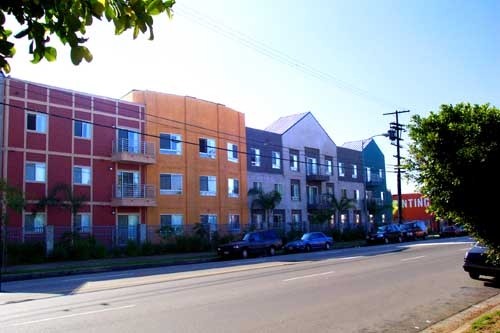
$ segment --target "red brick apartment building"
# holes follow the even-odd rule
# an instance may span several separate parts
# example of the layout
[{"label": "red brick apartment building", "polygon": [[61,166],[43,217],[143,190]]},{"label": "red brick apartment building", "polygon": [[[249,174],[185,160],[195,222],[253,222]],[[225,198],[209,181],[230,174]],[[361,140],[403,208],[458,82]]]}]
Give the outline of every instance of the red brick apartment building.
[{"label": "red brick apartment building", "polygon": [[[146,177],[146,165],[156,162],[156,152],[153,141],[148,142],[143,134],[145,126],[144,108],[141,104],[92,95],[2,76],[0,80],[0,115],[1,165],[2,178],[23,191],[29,204],[23,214],[10,213],[7,237],[12,241],[23,241],[33,239],[42,239],[47,225],[52,225],[55,240],[66,231],[73,231],[93,234],[97,240],[110,245],[141,237],[141,224],[145,226],[147,206],[156,206],[156,190],[153,185],[143,184]],[[47,206],[40,208],[36,214],[31,213],[39,200],[50,195],[54,188],[62,184],[71,191],[66,196],[62,191],[57,194],[60,199],[71,202],[71,197],[84,196],[83,204],[74,217],[70,209],[59,206]]]}]

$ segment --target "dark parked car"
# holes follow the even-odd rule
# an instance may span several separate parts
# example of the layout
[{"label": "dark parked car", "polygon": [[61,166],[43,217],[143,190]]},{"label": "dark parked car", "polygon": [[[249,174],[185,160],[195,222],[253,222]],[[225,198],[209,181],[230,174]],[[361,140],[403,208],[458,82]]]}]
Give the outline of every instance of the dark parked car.
[{"label": "dark parked car", "polygon": [[217,249],[219,256],[224,257],[231,257],[229,256],[246,258],[252,255],[269,255],[273,256],[282,246],[282,239],[272,230],[266,230],[262,231],[247,232],[242,239],[242,240],[221,245]]},{"label": "dark parked car", "polygon": [[387,244],[391,242],[402,242],[404,238],[404,233],[401,229],[399,225],[395,224],[388,224],[390,225],[385,225],[378,227],[376,231],[367,235],[366,237],[367,243],[373,244],[374,243],[385,243]]},{"label": "dark parked car", "polygon": [[471,249],[466,252],[464,259],[464,263],[463,267],[464,271],[468,272],[470,277],[473,279],[479,279],[480,275],[488,276],[497,278],[500,277],[500,267],[494,265],[488,261],[485,253],[488,249],[477,242]]},{"label": "dark parked car", "polygon": [[415,239],[424,239],[427,237],[428,233],[428,228],[425,222],[420,220],[417,220],[408,222],[402,224],[401,227],[405,234],[405,238],[414,240]]},{"label": "dark parked car", "polygon": [[284,248],[286,252],[310,251],[316,249],[322,249],[329,250],[333,244],[333,238],[325,235],[323,232],[310,232],[302,235],[301,239],[293,241],[287,243]]},{"label": "dark parked car", "polygon": [[440,233],[440,237],[454,237],[467,235],[467,232],[461,226],[457,226],[453,225],[454,226],[448,226],[443,229]]}]

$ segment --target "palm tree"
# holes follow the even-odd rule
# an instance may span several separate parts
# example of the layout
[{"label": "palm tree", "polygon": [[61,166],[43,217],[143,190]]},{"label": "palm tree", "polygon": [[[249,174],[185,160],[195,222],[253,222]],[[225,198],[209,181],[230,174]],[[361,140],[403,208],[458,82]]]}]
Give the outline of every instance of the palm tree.
[{"label": "palm tree", "polygon": [[76,223],[76,218],[79,211],[84,204],[88,199],[86,195],[82,194],[75,194],[72,189],[70,185],[63,183],[59,183],[54,186],[51,190],[47,196],[41,198],[36,204],[33,214],[36,215],[37,212],[44,209],[48,206],[65,208],[70,210],[73,218],[73,223]]},{"label": "palm tree", "polygon": [[248,195],[254,198],[251,205],[252,209],[259,207],[264,210],[265,218],[267,225],[267,229],[270,229],[271,223],[270,219],[274,210],[277,205],[281,202],[282,198],[281,194],[277,191],[274,190],[270,192],[265,192],[261,189],[252,188],[248,191]]},{"label": "palm tree", "polygon": [[347,198],[346,196],[342,196],[340,200],[338,200],[333,194],[329,196],[330,204],[334,214],[335,214],[335,218],[337,226],[340,225],[340,214],[343,212],[348,211],[348,210],[356,207],[356,200]]}]

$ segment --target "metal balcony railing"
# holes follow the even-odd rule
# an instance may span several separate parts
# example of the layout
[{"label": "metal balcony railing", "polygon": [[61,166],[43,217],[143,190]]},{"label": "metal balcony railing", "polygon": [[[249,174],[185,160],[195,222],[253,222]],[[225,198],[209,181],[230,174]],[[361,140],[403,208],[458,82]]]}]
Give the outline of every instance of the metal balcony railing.
[{"label": "metal balcony railing", "polygon": [[124,206],[137,207],[156,206],[156,191],[154,185],[146,184],[118,184],[113,186],[113,196],[111,204],[113,206]]},{"label": "metal balcony railing", "polygon": [[156,155],[155,144],[152,142],[148,142],[136,140],[121,139],[117,141],[113,141],[112,154],[113,160],[120,161],[130,162],[149,163],[154,163],[156,160]]}]

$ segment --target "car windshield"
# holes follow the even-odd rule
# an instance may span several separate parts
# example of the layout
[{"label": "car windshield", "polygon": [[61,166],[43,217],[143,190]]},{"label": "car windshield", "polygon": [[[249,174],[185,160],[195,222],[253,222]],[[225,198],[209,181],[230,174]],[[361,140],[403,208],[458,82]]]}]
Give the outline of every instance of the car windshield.
[{"label": "car windshield", "polygon": [[249,241],[251,235],[252,234],[248,233],[247,234],[246,233],[242,239],[244,241]]},{"label": "car windshield", "polygon": [[311,234],[305,233],[307,234],[304,234],[301,238],[301,240],[309,240],[311,238]]}]

